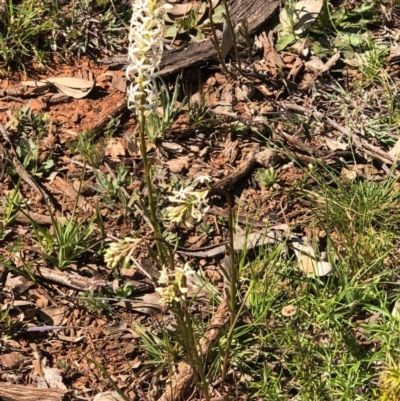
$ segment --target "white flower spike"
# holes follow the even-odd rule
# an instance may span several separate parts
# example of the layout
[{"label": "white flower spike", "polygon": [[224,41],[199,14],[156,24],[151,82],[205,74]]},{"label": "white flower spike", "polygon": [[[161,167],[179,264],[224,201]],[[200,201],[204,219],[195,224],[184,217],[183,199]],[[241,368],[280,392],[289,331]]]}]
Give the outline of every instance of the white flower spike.
[{"label": "white flower spike", "polygon": [[137,113],[143,108],[148,111],[156,109],[156,98],[154,82],[155,75],[161,61],[163,50],[163,39],[164,21],[163,17],[168,5],[157,7],[157,0],[134,0],[132,6],[132,15],[129,36],[129,46],[128,57],[130,64],[127,68],[126,73],[127,78],[131,81],[131,85],[129,89],[128,107]]}]

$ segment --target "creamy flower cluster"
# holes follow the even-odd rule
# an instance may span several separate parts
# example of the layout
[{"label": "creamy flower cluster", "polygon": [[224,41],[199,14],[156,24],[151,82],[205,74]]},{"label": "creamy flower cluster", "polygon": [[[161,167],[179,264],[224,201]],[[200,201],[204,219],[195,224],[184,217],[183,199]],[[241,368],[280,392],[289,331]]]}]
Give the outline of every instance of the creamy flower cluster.
[{"label": "creamy flower cluster", "polygon": [[128,237],[116,242],[111,243],[105,254],[104,258],[106,263],[108,267],[113,268],[117,267],[120,264],[124,265],[129,263],[130,258],[133,252],[139,245],[142,241],[142,239],[137,239]]},{"label": "creamy flower cluster", "polygon": [[210,181],[209,177],[201,177],[195,180],[194,184],[186,187],[181,187],[180,191],[172,191],[173,195],[168,197],[169,201],[178,205],[174,206],[168,207],[166,209],[167,219],[178,224],[184,223],[187,227],[192,227],[194,222],[195,221],[199,222],[203,216],[209,210],[208,197],[208,190],[195,190],[196,181],[204,182],[206,181]]},{"label": "creamy flower cluster", "polygon": [[151,110],[156,109],[156,90],[154,86],[154,80],[156,71],[160,63],[163,51],[163,40],[164,21],[163,16],[166,9],[168,9],[169,5],[157,7],[157,0],[134,0],[132,3],[132,15],[129,36],[129,47],[128,56],[130,65],[127,67],[126,76],[131,82],[129,90],[128,107],[139,114],[138,110],[145,109],[147,114]]},{"label": "creamy flower cluster", "polygon": [[179,302],[184,299],[188,291],[186,284],[186,280],[191,276],[195,274],[195,272],[187,262],[182,268],[176,266],[173,272],[169,272],[165,266],[162,270],[158,282],[160,286],[155,289],[159,293],[160,297],[159,303],[163,307],[170,307],[175,302]]}]

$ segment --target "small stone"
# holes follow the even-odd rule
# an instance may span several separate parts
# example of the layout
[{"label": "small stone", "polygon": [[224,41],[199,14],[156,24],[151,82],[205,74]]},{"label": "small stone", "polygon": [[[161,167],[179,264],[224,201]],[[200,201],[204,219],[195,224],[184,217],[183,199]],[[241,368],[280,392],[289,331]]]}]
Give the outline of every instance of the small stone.
[{"label": "small stone", "polygon": [[255,161],[262,166],[266,168],[273,167],[278,163],[279,157],[275,151],[271,149],[267,149],[265,150],[260,152],[255,155]]}]

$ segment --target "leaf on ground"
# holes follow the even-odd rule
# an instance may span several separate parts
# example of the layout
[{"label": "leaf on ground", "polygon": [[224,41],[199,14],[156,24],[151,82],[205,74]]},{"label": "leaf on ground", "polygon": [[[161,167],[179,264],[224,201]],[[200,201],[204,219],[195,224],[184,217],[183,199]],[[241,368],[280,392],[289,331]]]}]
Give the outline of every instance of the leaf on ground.
[{"label": "leaf on ground", "polygon": [[26,360],[26,358],[22,353],[18,352],[11,352],[11,353],[0,355],[0,366],[7,369],[14,369],[18,368],[21,363]]},{"label": "leaf on ground", "polygon": [[292,246],[298,260],[297,264],[297,268],[304,273],[307,277],[315,277],[324,276],[328,275],[331,271],[332,267],[331,263],[324,261],[319,261],[316,259],[315,250],[310,245],[306,243],[299,237],[298,240],[293,242]]},{"label": "leaf on ground", "polygon": [[36,379],[38,386],[38,388],[50,388],[67,389],[67,388],[64,383],[63,384],[61,373],[60,375],[60,370],[56,368],[52,368],[44,366],[42,369],[44,376],[44,377],[37,376]]},{"label": "leaf on ground", "polygon": [[393,146],[388,153],[390,155],[395,157],[399,157],[400,153],[400,139],[398,139],[394,146]]},{"label": "leaf on ground", "polygon": [[172,8],[167,10],[167,13],[176,17],[181,17],[189,13],[193,6],[191,3],[186,3],[182,4],[174,4]]},{"label": "leaf on ground", "polygon": [[106,392],[97,394],[93,399],[93,401],[124,401],[124,399],[115,391]]},{"label": "leaf on ground", "polygon": [[114,159],[118,159],[120,155],[121,156],[125,156],[125,149],[119,138],[112,138],[108,139],[107,144],[104,151],[105,156],[110,156]]},{"label": "leaf on ground", "polygon": [[303,33],[306,29],[306,25],[310,24],[316,20],[321,10],[323,4],[323,0],[303,0],[296,3],[293,10],[291,10],[287,7],[283,8],[280,14],[280,22],[283,30],[292,34],[294,33],[298,35]]},{"label": "leaf on ground", "polygon": [[341,150],[345,150],[348,148],[348,144],[346,143],[342,143],[331,139],[327,137],[326,136],[325,140],[328,147],[331,151],[335,151],[339,149]]},{"label": "leaf on ground", "polygon": [[26,81],[22,83],[23,86],[32,87],[41,87],[54,85],[60,92],[68,96],[76,99],[80,99],[86,97],[91,91],[95,85],[95,81],[91,81],[79,78],[71,77],[52,77],[37,81]]},{"label": "leaf on ground", "polygon": [[323,4],[323,0],[303,0],[305,1],[300,1],[296,4],[295,8],[295,12],[297,21],[294,26],[294,33],[299,35],[303,33],[306,29],[306,25],[313,23],[317,18],[322,8]]}]

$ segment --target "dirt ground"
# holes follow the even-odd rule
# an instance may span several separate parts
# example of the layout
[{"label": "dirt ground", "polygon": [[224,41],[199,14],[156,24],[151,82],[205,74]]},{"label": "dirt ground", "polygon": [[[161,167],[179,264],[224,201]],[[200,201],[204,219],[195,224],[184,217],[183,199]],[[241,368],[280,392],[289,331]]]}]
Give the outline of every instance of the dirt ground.
[{"label": "dirt ground", "polygon": [[[53,211],[58,220],[73,213],[86,222],[99,210],[108,236],[122,238],[144,225],[143,215],[138,211],[127,211],[104,202],[103,196],[93,189],[97,179],[90,166],[72,145],[86,129],[93,131],[92,141],[101,152],[97,169],[104,175],[114,174],[119,166],[125,165],[130,179],[128,194],[145,195],[145,187],[140,156],[133,134],[137,128],[135,116],[126,108],[125,75],[121,68],[102,65],[84,57],[69,64],[60,59],[54,61],[45,69],[27,64],[27,75],[16,73],[0,80],[0,121],[6,129],[7,138],[1,137],[0,188],[1,197],[11,196],[16,187],[31,218],[20,212],[0,248],[1,257],[23,274],[14,274],[4,266],[0,266],[0,279],[3,285],[0,298],[3,311],[8,309],[12,325],[8,332],[2,334],[0,345],[0,380],[33,387],[46,385],[44,369],[54,368],[53,380],[63,379],[60,388],[69,389],[71,399],[89,400],[97,393],[112,390],[110,379],[132,400],[140,400],[147,391],[160,395],[168,378],[151,371],[138,345],[138,335],[131,328],[139,324],[152,325],[157,332],[157,322],[166,319],[154,298],[154,284],[138,271],[121,271],[123,283],[133,283],[137,298],[124,300],[113,296],[114,275],[101,258],[88,253],[67,268],[55,270],[51,262],[43,258],[32,228],[32,220],[50,228],[52,222],[49,211]],[[247,161],[252,152],[268,151],[267,160],[256,162],[245,176],[227,188],[235,203],[235,214],[259,227],[269,224],[288,224],[297,232],[311,236],[308,214],[310,206],[298,192],[299,185],[308,181],[303,168],[318,159],[327,166],[336,166],[354,157],[352,150],[328,145],[324,137],[337,139],[336,130],[325,118],[318,122],[310,116],[317,109],[326,117],[331,116],[339,126],[346,126],[340,111],[327,95],[337,79],[343,84],[357,76],[357,71],[335,67],[335,62],[322,73],[311,64],[305,64],[301,55],[288,53],[278,54],[264,40],[252,66],[257,74],[245,76],[236,82],[211,65],[194,67],[181,72],[179,102],[186,95],[189,100],[168,132],[147,149],[153,164],[159,166],[157,185],[209,175],[216,182],[229,176]],[[45,161],[50,155],[55,165],[33,180],[49,195],[48,201],[14,169],[14,174],[7,173],[15,158],[11,144],[17,148],[21,136],[28,139],[37,132],[37,122],[32,115],[48,115],[48,125],[39,138],[40,158]],[[202,222],[213,230],[208,233],[197,228],[181,229],[171,225],[171,233],[179,235],[182,248],[194,250],[220,244],[227,238],[227,225],[219,217],[226,217],[227,204],[222,197],[214,196],[211,211]],[[79,99],[66,96],[54,86],[41,90],[35,87],[24,88],[23,81],[43,81],[56,77],[76,77],[95,82],[89,94]],[[216,268],[224,255],[193,258],[194,264],[203,268],[213,283],[220,285],[221,277]],[[259,170],[274,167],[277,174],[271,186],[263,187],[256,178]],[[103,134],[112,119],[120,120],[111,136]],[[134,256],[142,264],[148,263],[147,250],[143,249]],[[361,151],[356,155],[361,165],[367,165],[367,155]],[[398,80],[398,66],[390,65],[387,71]],[[173,89],[176,76],[165,76],[166,84]],[[372,170],[361,174],[379,175],[380,167],[377,163]],[[191,110],[205,115],[197,121],[190,116]],[[197,104],[199,94],[205,97],[206,106]],[[18,118],[18,110],[25,110],[24,119]],[[102,239],[101,230],[97,227],[97,239]],[[298,113],[292,105],[303,107]],[[383,148],[380,161],[387,156]],[[60,331],[56,326],[69,327]]]}]

